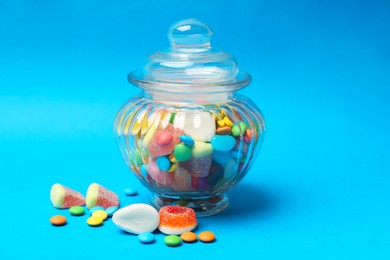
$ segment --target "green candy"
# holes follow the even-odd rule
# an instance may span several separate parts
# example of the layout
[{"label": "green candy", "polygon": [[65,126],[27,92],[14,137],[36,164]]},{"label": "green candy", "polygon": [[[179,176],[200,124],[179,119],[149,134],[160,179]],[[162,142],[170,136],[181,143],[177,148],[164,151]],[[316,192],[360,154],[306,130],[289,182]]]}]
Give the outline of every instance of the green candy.
[{"label": "green candy", "polygon": [[179,236],[173,235],[169,235],[164,238],[164,242],[169,246],[177,246],[181,244],[181,238]]},{"label": "green candy", "polygon": [[245,133],[245,132],[247,128],[246,124],[244,122],[240,121],[239,123],[240,129],[241,127],[241,132],[244,133]]},{"label": "green candy", "polygon": [[186,145],[182,144],[177,144],[174,149],[174,155],[177,161],[182,162],[189,160],[192,154],[192,149]]},{"label": "green candy", "polygon": [[85,209],[83,207],[79,206],[72,206],[74,207],[70,207],[69,210],[70,214],[76,216],[80,216],[84,214],[85,213]]},{"label": "green candy", "polygon": [[240,126],[235,124],[232,128],[232,133],[234,137],[236,137],[240,135],[241,133]]},{"label": "green candy", "polygon": [[175,116],[175,113],[171,113],[169,123],[172,124],[173,124]]}]

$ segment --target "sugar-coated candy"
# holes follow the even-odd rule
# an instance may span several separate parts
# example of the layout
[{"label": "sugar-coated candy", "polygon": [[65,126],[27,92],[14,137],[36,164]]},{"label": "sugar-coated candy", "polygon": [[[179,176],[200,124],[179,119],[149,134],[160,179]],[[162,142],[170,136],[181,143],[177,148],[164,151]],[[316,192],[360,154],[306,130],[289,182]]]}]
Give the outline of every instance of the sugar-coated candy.
[{"label": "sugar-coated candy", "polygon": [[173,235],[169,235],[164,238],[164,243],[165,241],[166,245],[171,246],[177,246],[181,244],[181,238],[179,236]]},{"label": "sugar-coated candy", "polygon": [[235,138],[236,137],[238,136],[242,133],[239,125],[235,124],[232,128],[232,134]]},{"label": "sugar-coated candy", "polygon": [[180,239],[181,237],[182,241],[189,243],[193,243],[193,242],[197,241],[197,237],[195,233],[191,232],[183,232],[185,233],[181,234]]},{"label": "sugar-coated candy", "polygon": [[197,226],[197,222],[195,213],[193,209],[191,208],[179,206],[164,206],[159,210],[160,220],[158,228],[161,232],[168,235],[179,235],[185,232],[193,230]]},{"label": "sugar-coated candy", "polygon": [[103,223],[103,219],[99,217],[95,216],[92,216],[88,218],[86,222],[87,222],[88,225],[95,227],[95,226],[99,226]]},{"label": "sugar-coated candy", "polygon": [[107,212],[104,210],[97,210],[92,213],[92,217],[96,217],[100,218],[104,220],[106,220],[108,216]]},{"label": "sugar-coated candy", "polygon": [[224,119],[226,127],[227,126],[232,127],[233,125],[233,124],[229,118],[225,116]]},{"label": "sugar-coated candy", "polygon": [[234,147],[236,143],[236,139],[233,137],[229,135],[215,135],[211,140],[211,144],[214,150],[221,151],[229,151]]},{"label": "sugar-coated candy", "polygon": [[65,217],[61,215],[57,215],[50,218],[50,223],[55,226],[61,226],[66,224],[67,222],[67,221],[66,217]]},{"label": "sugar-coated candy", "polygon": [[105,210],[108,215],[108,217],[111,217],[118,209],[119,208],[115,206],[111,206],[113,207],[110,207],[106,209]]},{"label": "sugar-coated candy", "polygon": [[[160,124],[159,126],[153,125],[149,130],[145,136],[142,142],[143,147],[146,148],[147,152],[149,153],[150,157],[154,158],[172,153],[173,150],[176,144],[180,142],[179,136],[183,135],[184,133],[182,129],[176,128],[171,124],[167,123],[169,124],[164,128]],[[172,134],[172,140],[169,144],[162,146],[157,143],[156,138],[160,133],[164,132],[166,131]]]},{"label": "sugar-coated candy", "polygon": [[90,216],[91,215],[96,211],[99,210],[104,210],[104,207],[100,206],[95,206],[89,209]]},{"label": "sugar-coated candy", "polygon": [[79,216],[84,215],[85,211],[84,207],[78,206],[72,206],[74,207],[70,207],[69,210],[70,214],[75,216]]},{"label": "sugar-coated candy", "polygon": [[103,208],[107,208],[113,206],[119,207],[119,199],[117,195],[113,192],[102,186],[96,183],[92,183],[88,188],[86,198],[86,205],[88,209],[89,209],[95,206],[102,206]]},{"label": "sugar-coated candy", "polygon": [[135,189],[130,187],[126,187],[124,190],[125,195],[130,196],[134,196],[138,194],[138,191]]},{"label": "sugar-coated candy", "polygon": [[120,209],[113,214],[112,219],[113,223],[121,229],[127,232],[135,234],[139,234],[145,232],[152,232],[158,227],[160,220],[159,214],[155,208],[147,204],[140,203],[138,204],[133,204]]},{"label": "sugar-coated candy", "polygon": [[174,179],[174,175],[166,171],[161,171],[158,166],[156,162],[156,160],[157,159],[149,158],[149,162],[148,164],[147,171],[150,177],[156,182],[164,186],[171,186],[172,183]]},{"label": "sugar-coated candy", "polygon": [[174,149],[174,157],[175,157],[177,161],[182,162],[189,160],[192,154],[192,149],[188,146],[184,144],[177,144]]},{"label": "sugar-coated candy", "polygon": [[224,126],[226,127],[219,127],[216,131],[216,135],[232,135],[232,128],[228,126]]},{"label": "sugar-coated candy", "polygon": [[161,146],[165,146],[170,144],[172,140],[173,136],[172,133],[167,130],[160,133],[156,134],[156,143]]},{"label": "sugar-coated candy", "polygon": [[249,144],[251,142],[252,138],[253,135],[252,130],[248,129],[246,129],[244,138],[246,143]]},{"label": "sugar-coated candy", "polygon": [[139,233],[138,238],[141,243],[150,244],[148,243],[153,243],[155,241],[155,237],[153,233],[149,232],[144,232],[140,234]]},{"label": "sugar-coated candy", "polygon": [[186,135],[182,135],[181,137],[180,135],[180,139],[185,145],[189,146],[193,146],[194,145],[194,141],[190,136]]},{"label": "sugar-coated candy", "polygon": [[188,171],[192,176],[199,177],[206,177],[209,173],[210,168],[212,160],[213,149],[211,144],[209,143],[195,141],[194,147],[192,149],[192,156],[188,161],[182,162],[180,163],[180,167],[182,167]]},{"label": "sugar-coated candy", "polygon": [[164,156],[161,156],[156,158],[156,162],[158,167],[161,171],[168,171],[170,167],[170,165],[171,165],[169,160],[168,157]]},{"label": "sugar-coated candy", "polygon": [[207,243],[212,242],[215,240],[215,234],[213,232],[209,231],[204,231],[200,233],[199,233],[198,237],[200,241],[205,242]]},{"label": "sugar-coated candy", "polygon": [[59,208],[69,208],[73,206],[81,206],[85,205],[85,200],[84,196],[80,193],[76,191],[57,183],[51,187],[50,195],[50,199],[54,207]]},{"label": "sugar-coated candy", "polygon": [[215,134],[216,129],[215,122],[213,118],[209,112],[198,110],[189,110],[176,113],[175,118],[173,122],[174,126],[183,130],[185,134],[191,136],[192,139],[198,141],[209,142]]}]

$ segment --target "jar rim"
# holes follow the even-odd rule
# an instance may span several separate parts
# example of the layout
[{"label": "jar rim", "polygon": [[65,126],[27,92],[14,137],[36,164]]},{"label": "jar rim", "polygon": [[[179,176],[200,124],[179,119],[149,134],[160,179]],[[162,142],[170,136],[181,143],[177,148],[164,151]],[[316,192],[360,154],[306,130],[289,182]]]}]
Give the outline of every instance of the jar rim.
[{"label": "jar rim", "polygon": [[174,93],[181,93],[185,94],[198,93],[210,93],[229,92],[236,91],[245,87],[249,85],[251,81],[251,77],[248,73],[241,71],[238,72],[236,77],[232,80],[223,82],[193,82],[195,81],[187,82],[173,82],[153,80],[146,77],[143,70],[135,70],[137,71],[130,72],[127,77],[129,82],[130,83],[142,89],[149,91],[158,91]]}]

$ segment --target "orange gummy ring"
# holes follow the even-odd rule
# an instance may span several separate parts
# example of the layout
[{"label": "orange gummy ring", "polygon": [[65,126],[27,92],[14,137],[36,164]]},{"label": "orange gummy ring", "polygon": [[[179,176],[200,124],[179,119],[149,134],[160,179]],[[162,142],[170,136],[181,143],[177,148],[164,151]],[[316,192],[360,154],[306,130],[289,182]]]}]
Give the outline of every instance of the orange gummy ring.
[{"label": "orange gummy ring", "polygon": [[179,206],[166,206],[161,208],[159,212],[160,218],[160,223],[158,228],[162,233],[170,235],[179,235],[185,232],[193,230],[197,225],[196,215],[194,210],[191,208]]}]

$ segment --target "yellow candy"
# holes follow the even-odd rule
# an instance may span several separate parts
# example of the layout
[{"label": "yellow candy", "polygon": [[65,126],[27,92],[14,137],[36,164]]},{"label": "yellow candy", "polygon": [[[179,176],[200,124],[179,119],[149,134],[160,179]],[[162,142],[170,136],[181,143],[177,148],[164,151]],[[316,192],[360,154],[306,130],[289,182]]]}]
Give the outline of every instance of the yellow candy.
[{"label": "yellow candy", "polygon": [[101,210],[97,210],[93,212],[92,217],[97,217],[102,219],[103,220],[107,219],[108,215],[106,212],[107,211]]},{"label": "yellow candy", "polygon": [[137,135],[139,132],[141,128],[141,123],[135,122],[132,130],[132,135]]},{"label": "yellow candy", "polygon": [[225,116],[224,119],[225,124],[230,127],[233,127],[233,124],[228,117]]},{"label": "yellow candy", "polygon": [[87,219],[87,224],[91,226],[98,226],[102,224],[103,223],[103,219],[95,216],[91,216],[91,217]]},{"label": "yellow candy", "polygon": [[172,165],[171,163],[170,169],[169,167],[168,172],[173,172],[177,169],[178,165],[177,163],[173,163]]},{"label": "yellow candy", "polygon": [[218,120],[217,123],[218,127],[224,127],[225,125],[225,121],[223,118],[222,120]]},{"label": "yellow candy", "polygon": [[169,161],[172,163],[177,163],[178,162],[176,158],[174,157],[174,153],[173,153],[169,155]]}]

